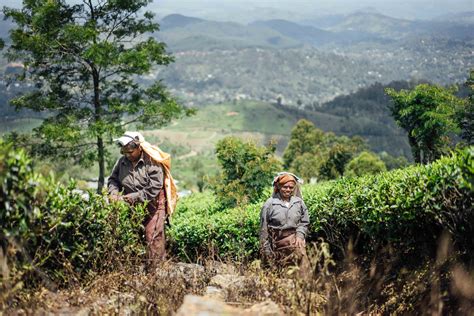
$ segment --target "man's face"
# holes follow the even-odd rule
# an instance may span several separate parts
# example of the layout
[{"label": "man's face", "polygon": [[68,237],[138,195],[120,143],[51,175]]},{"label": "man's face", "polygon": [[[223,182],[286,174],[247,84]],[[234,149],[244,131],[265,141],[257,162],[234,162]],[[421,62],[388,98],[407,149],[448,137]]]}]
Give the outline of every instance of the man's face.
[{"label": "man's face", "polygon": [[138,161],[141,155],[141,150],[138,144],[134,143],[135,142],[130,142],[130,143],[122,147],[121,148],[121,152],[126,158],[132,162]]}]

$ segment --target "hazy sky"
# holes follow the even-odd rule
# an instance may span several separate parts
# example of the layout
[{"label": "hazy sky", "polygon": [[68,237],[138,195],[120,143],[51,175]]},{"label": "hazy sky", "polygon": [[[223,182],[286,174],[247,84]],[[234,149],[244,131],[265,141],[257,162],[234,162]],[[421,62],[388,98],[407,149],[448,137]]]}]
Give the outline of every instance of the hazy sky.
[{"label": "hazy sky", "polygon": [[224,20],[252,20],[259,14],[281,16],[283,18],[294,17],[295,19],[328,14],[349,13],[360,9],[372,8],[379,12],[390,16],[411,19],[426,19],[449,13],[454,13],[464,11],[474,11],[474,0],[155,0],[153,6],[161,16],[174,12],[187,15]]},{"label": "hazy sky", "polygon": [[[180,13],[185,15],[218,20],[226,20],[242,22],[249,22],[257,19],[280,18],[295,20],[301,20],[321,15],[345,13],[372,8],[383,14],[395,17],[413,19],[429,19],[440,15],[465,11],[474,11],[474,0],[155,0],[149,7],[159,16],[163,16],[173,13]],[[19,7],[21,0],[2,0],[2,5]],[[72,0],[76,3],[81,0]]]}]

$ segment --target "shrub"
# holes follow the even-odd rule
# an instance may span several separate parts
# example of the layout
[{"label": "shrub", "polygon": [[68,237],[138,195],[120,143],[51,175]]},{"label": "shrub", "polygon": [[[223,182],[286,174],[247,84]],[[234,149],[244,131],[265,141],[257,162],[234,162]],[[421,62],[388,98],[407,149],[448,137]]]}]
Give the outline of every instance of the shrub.
[{"label": "shrub", "polygon": [[[457,247],[466,252],[474,247],[472,237],[474,233],[473,190],[467,185],[473,178],[474,149],[470,148],[449,157],[445,157],[430,165],[410,167],[357,178],[345,178],[316,185],[303,186],[304,199],[309,210],[311,221],[311,233],[310,240],[315,240],[322,235],[336,249],[344,249],[351,237],[359,239],[359,251],[372,251],[379,245],[389,243],[396,245],[406,253],[421,255],[432,247],[436,247],[436,242],[442,231],[446,230],[450,232]],[[245,254],[250,257],[258,255],[259,213],[263,200],[245,206],[213,213],[215,206],[194,208],[188,199],[183,199],[176,213],[170,232],[175,249],[181,254],[192,258],[199,253],[204,253],[210,244],[217,255],[230,257]],[[198,200],[201,195],[191,197]]]},{"label": "shrub", "polygon": [[367,174],[376,174],[387,170],[387,169],[383,161],[375,154],[370,152],[364,151],[350,161],[345,167],[344,176],[350,176],[352,177],[357,176],[361,176]]},{"label": "shrub", "polygon": [[7,254],[7,261],[9,268],[9,276],[1,281],[3,287],[23,281],[30,285],[40,278],[47,285],[54,287],[58,284],[65,285],[71,282],[80,280],[90,274],[111,269],[131,258],[139,258],[144,252],[141,234],[145,211],[145,207],[137,207],[133,211],[123,203],[108,204],[104,196],[89,192],[86,197],[79,191],[75,190],[74,181],[66,186],[57,183],[52,176],[46,177],[39,176],[33,170],[31,161],[22,150],[13,150],[10,144],[0,143],[0,243],[3,253]]}]

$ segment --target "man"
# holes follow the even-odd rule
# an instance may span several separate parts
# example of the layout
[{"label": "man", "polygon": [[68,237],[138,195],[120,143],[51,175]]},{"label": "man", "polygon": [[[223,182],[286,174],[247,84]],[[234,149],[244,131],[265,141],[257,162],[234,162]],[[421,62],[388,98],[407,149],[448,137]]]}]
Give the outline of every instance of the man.
[{"label": "man", "polygon": [[121,149],[122,157],[118,159],[108,180],[108,191],[110,200],[115,201],[123,200],[132,206],[139,203],[148,202],[147,207],[149,211],[149,215],[144,222],[146,239],[148,251],[149,267],[154,267],[158,261],[164,260],[166,255],[165,246],[165,236],[164,227],[167,213],[166,198],[164,187],[164,176],[163,165],[152,158],[144,149],[151,146],[144,141],[143,136],[137,132],[126,132],[123,136],[116,140]]}]

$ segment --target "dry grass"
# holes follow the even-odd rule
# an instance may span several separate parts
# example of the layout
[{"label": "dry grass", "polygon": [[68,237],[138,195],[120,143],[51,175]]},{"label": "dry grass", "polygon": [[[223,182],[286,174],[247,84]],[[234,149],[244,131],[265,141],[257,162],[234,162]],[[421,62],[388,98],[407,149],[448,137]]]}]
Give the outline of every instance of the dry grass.
[{"label": "dry grass", "polygon": [[[474,309],[474,281],[473,272],[457,261],[450,244],[449,237],[440,241],[437,259],[425,262],[415,269],[400,268],[400,258],[396,258],[393,249],[387,249],[371,259],[354,256],[349,247],[345,261],[335,262],[331,256],[328,245],[322,241],[312,244],[308,251],[310,268],[304,271],[297,267],[263,267],[261,261],[224,263],[209,260],[200,265],[168,261],[151,273],[142,272],[140,266],[133,266],[100,276],[86,284],[54,292],[41,288],[22,291],[13,304],[4,305],[5,313],[63,313],[126,314],[130,313],[171,314],[179,308],[186,294],[205,295],[207,286],[212,285],[214,275],[230,275],[235,279],[224,291],[224,300],[230,304],[245,307],[270,299],[280,305],[287,314],[324,315],[345,314],[349,315],[360,314],[374,315],[385,314],[467,314]],[[9,289],[2,288],[3,296],[6,290],[13,291],[11,285]],[[0,260],[4,273],[5,261]]]}]

